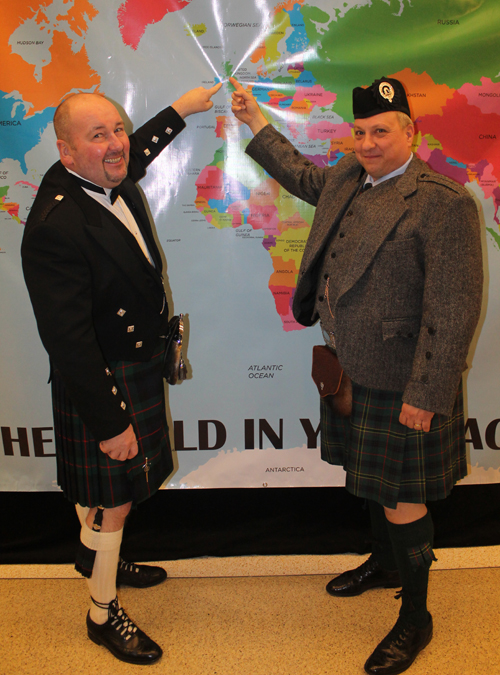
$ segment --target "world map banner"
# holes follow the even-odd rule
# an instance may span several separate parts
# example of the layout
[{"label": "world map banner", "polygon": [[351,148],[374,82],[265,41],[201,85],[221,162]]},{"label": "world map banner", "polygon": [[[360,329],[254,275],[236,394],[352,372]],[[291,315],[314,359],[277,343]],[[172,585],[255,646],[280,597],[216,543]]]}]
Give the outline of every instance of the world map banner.
[{"label": "world map banner", "polygon": [[301,259],[315,210],[286,191],[244,153],[252,133],[231,114],[232,75],[257,98],[267,119],[313,163],[328,168],[353,149],[352,89],[386,76],[400,79],[406,86],[416,130],[413,152],[435,170],[465,186],[477,204],[481,220],[485,275],[485,296],[480,323],[469,354],[470,370],[465,374],[468,459],[471,471],[463,483],[500,483],[500,361],[497,356],[500,321],[500,3],[496,0],[157,0],[17,0],[0,6],[0,363],[0,491],[57,491],[48,358],[39,338],[21,268],[20,247],[24,225],[44,173],[58,158],[52,121],[57,104],[71,92],[101,92],[123,113],[129,134],[190,88],[224,82],[209,112],[187,117],[187,128],[151,166],[140,184],[165,257],[170,312],[185,314],[185,355],[190,375],[187,380],[166,390],[170,431],[175,448],[175,469],[165,488],[343,486],[343,469],[321,462],[319,451],[319,401],[311,376],[311,347],[322,342],[320,327],[302,328],[290,311]]}]

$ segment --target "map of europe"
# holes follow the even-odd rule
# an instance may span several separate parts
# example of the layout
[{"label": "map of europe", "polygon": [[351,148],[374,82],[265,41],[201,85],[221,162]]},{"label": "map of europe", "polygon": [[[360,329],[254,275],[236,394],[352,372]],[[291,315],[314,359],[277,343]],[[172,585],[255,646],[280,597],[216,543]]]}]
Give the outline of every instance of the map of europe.
[{"label": "map of europe", "polygon": [[[500,21],[500,6],[493,0],[458,0],[446,3],[433,0],[379,0],[355,4],[344,2],[329,12],[303,0],[289,0],[269,7],[267,23],[255,26],[255,41],[245,61],[237,64],[228,59],[218,65],[216,80],[235,75],[256,96],[267,116],[310,160],[323,167],[335,165],[344,154],[353,150],[350,96],[353,86],[365,86],[381,75],[402,79],[409,95],[417,132],[413,150],[432,168],[475,190],[482,199],[492,201],[494,217],[484,225],[500,248],[499,218],[500,196],[500,96],[499,65],[494,57]],[[0,74],[1,159],[17,162],[23,174],[11,185],[12,171],[0,170],[0,209],[22,225],[20,206],[9,193],[22,194],[29,200],[35,196],[41,171],[27,165],[27,156],[51,121],[55,108],[63,97],[72,91],[100,91],[106,94],[101,74],[91,67],[86,37],[95,21],[117,20],[123,45],[135,52],[146,45],[148,28],[195,4],[198,0],[123,0],[112,17],[105,13],[105,3],[87,0],[22,0],[2,9],[0,53],[4,66]],[[263,246],[271,257],[273,269],[268,286],[285,331],[300,329],[290,310],[303,249],[313,219],[313,208],[289,195],[263,171],[249,164],[243,153],[250,137],[230,113],[216,115],[215,138],[219,140],[212,162],[197,175],[195,207],[212,227],[240,229],[240,233],[261,231]],[[184,36],[197,40],[207,31],[202,21],[184,25]],[[225,32],[238,27],[237,20],[225,25]]]}]

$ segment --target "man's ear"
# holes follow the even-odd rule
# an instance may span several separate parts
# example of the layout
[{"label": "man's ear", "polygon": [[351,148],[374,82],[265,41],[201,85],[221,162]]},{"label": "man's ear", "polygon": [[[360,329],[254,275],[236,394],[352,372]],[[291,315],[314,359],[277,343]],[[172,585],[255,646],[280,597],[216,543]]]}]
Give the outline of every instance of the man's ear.
[{"label": "man's ear", "polygon": [[405,130],[405,133],[408,140],[409,146],[411,147],[415,133],[414,125],[412,124],[408,124]]},{"label": "man's ear", "polygon": [[62,164],[66,167],[70,168],[73,164],[73,160],[72,156],[71,149],[67,141],[59,139],[56,143],[59,153]]}]

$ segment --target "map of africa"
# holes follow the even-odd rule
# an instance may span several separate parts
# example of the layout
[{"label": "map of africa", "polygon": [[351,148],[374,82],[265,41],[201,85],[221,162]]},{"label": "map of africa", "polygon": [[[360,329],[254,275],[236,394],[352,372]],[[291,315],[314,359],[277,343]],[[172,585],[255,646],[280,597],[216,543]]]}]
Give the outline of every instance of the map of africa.
[{"label": "map of africa", "polygon": [[[438,3],[429,0],[414,8],[402,1],[397,15],[383,2],[353,10],[345,16],[339,10],[335,16],[295,0],[277,5],[268,34],[250,56],[250,62],[256,66],[249,89],[268,112],[269,118],[317,166],[332,166],[353,147],[350,118],[350,97],[352,89],[360,83],[367,85],[382,74],[402,80],[406,84],[418,133],[412,150],[435,170],[454,179],[463,185],[474,182],[480,187],[485,198],[494,200],[494,222],[499,225],[500,189],[500,145],[496,138],[500,128],[500,82],[490,79],[498,75],[498,64],[487,64],[488,40],[481,44],[465,43],[460,34],[469,31],[468,20],[458,14],[444,18]],[[285,330],[302,328],[292,319],[291,306],[301,258],[314,210],[289,196],[270,178],[260,171],[257,182],[250,183],[241,172],[225,166],[229,149],[222,147],[197,181],[198,195],[195,206],[218,228],[250,225],[252,229],[264,231],[263,245],[271,255],[274,271],[268,283]],[[423,63],[420,46],[423,33],[430,42],[445,38],[448,43],[446,63]],[[238,141],[238,123],[221,115],[217,120],[216,135],[228,145]],[[392,35],[391,24],[398,30],[393,39],[386,39],[391,48],[390,53],[375,65],[370,65],[370,54],[381,52],[380,35]],[[350,58],[354,64],[347,77],[333,76],[330,64]],[[373,34],[371,39],[359,39],[368,24]],[[498,228],[492,225],[487,229],[499,244]],[[356,45],[356,51],[346,54],[345,44]],[[228,62],[225,67],[228,74],[233,74],[233,65]],[[249,70],[245,68],[240,74],[247,80]],[[247,141],[239,141],[243,149]]]},{"label": "map of africa", "polygon": [[[221,461],[229,468],[252,448],[290,453],[286,463],[310,467],[294,473],[293,480],[320,480],[325,470],[315,457],[292,454],[303,446],[314,447],[317,413],[309,376],[309,352],[318,335],[299,326],[290,312],[301,258],[315,210],[289,194],[243,153],[252,134],[231,115],[229,76],[234,76],[257,98],[267,118],[313,162],[322,167],[334,166],[352,147],[351,90],[383,76],[399,78],[405,83],[416,126],[413,151],[433,168],[464,185],[474,195],[481,215],[491,290],[482,335],[498,335],[496,279],[500,250],[500,64],[497,58],[500,6],[496,0],[303,0],[208,3],[196,0],[18,0],[0,8],[0,271],[2,288],[11,289],[3,305],[1,402],[12,427],[30,427],[20,409],[37,410],[38,426],[50,425],[49,408],[27,384],[34,371],[46,382],[45,355],[38,343],[22,279],[18,252],[25,220],[45,170],[57,159],[51,122],[56,106],[71,91],[101,92],[123,107],[130,131],[192,86],[225,82],[209,113],[189,118],[187,130],[150,169],[142,184],[168,264],[168,279],[177,312],[187,308],[194,327],[188,353],[193,362],[193,388],[188,382],[171,393],[172,423],[180,462],[176,485],[233,484],[232,468],[221,478]],[[491,360],[496,349],[481,338],[468,384],[483,449],[474,443],[471,463],[497,481],[496,441],[484,442],[485,429],[492,424],[494,394],[483,400],[481,391],[497,391],[500,378]],[[249,461],[250,484],[262,484],[270,472],[254,468],[268,458]],[[24,371],[26,382],[14,391],[8,384]],[[225,384],[219,398],[213,396],[214,382]],[[299,380],[309,384],[297,390]]]}]

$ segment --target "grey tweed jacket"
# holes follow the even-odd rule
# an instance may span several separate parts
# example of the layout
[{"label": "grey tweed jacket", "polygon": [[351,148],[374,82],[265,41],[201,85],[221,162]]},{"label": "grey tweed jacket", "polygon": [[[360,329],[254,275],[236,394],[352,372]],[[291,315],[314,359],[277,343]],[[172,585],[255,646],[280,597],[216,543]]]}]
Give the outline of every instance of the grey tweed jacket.
[{"label": "grey tweed jacket", "polygon": [[364,171],[353,153],[344,157],[333,167],[319,168],[300,154],[284,136],[268,124],[248,145],[246,152],[289,192],[316,207],[315,217],[304,252],[293,303],[294,317],[303,325],[310,326],[318,320],[316,304],[325,250],[334,246],[342,253],[342,246],[350,245],[350,266],[341,266],[342,255],[338,255],[339,264],[330,265],[331,286],[335,291],[330,301],[335,320],[335,336],[338,357],[347,374],[357,383],[371,388],[403,392],[403,401],[419,408],[447,415],[451,413],[470,344],[480,315],[483,283],[483,271],[479,221],[475,203],[467,191],[454,181],[433,171],[415,156],[403,175],[385,182],[352,201],[363,179]]}]

